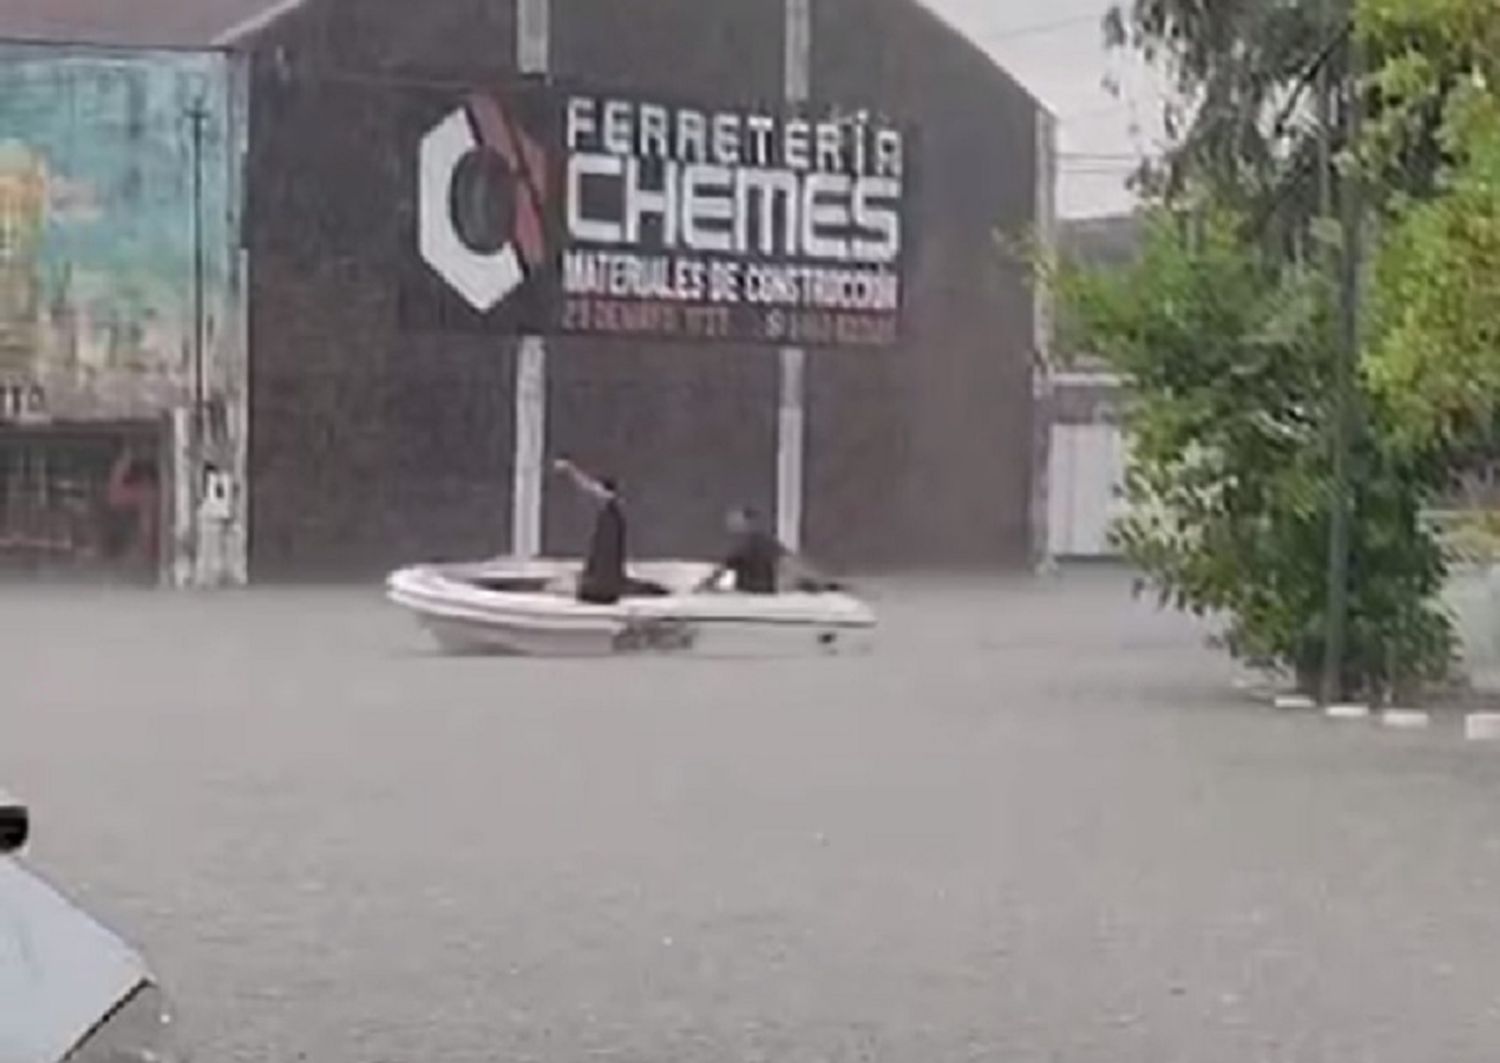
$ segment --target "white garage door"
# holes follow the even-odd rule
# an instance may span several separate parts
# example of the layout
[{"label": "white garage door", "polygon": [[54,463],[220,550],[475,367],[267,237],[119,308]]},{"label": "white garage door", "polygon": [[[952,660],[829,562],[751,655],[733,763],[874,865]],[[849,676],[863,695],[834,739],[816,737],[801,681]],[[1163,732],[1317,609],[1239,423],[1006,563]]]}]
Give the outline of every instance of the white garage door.
[{"label": "white garage door", "polygon": [[1126,451],[1122,430],[1117,426],[1105,424],[1053,425],[1050,438],[1048,539],[1052,557],[1108,557],[1118,553],[1108,543],[1108,533],[1121,508],[1119,492],[1124,482]]}]

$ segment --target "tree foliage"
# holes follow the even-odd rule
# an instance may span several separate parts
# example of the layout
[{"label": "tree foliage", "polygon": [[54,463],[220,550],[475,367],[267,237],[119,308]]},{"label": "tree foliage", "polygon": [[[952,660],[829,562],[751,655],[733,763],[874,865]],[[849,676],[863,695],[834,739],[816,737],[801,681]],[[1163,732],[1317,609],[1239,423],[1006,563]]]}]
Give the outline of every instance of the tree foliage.
[{"label": "tree foliage", "polygon": [[[1379,269],[1378,353],[1355,376],[1360,417],[1352,458],[1348,638],[1342,665],[1344,691],[1371,694],[1445,674],[1454,644],[1451,624],[1436,600],[1446,577],[1443,554],[1420,518],[1423,505],[1444,485],[1447,472],[1417,413],[1453,409],[1466,389],[1500,387],[1496,334],[1469,315],[1486,288],[1485,272],[1469,269],[1500,248],[1500,230],[1464,223],[1488,193],[1475,184],[1478,137],[1452,142],[1461,124],[1473,132],[1483,118],[1457,89],[1472,75],[1475,53],[1499,54],[1489,39],[1500,23],[1476,10],[1498,0],[1122,0],[1105,24],[1114,45],[1134,48],[1166,74],[1175,96],[1164,119],[1173,148],[1142,182],[1154,219],[1140,262],[1124,270],[1091,270],[1063,263],[1053,275],[1076,348],[1107,357],[1128,380],[1131,453],[1127,487],[1130,515],[1118,525],[1117,539],[1167,604],[1227,619],[1226,646],[1238,656],[1291,669],[1309,690],[1323,654],[1338,351],[1333,281],[1306,250],[1328,232],[1319,219],[1318,126],[1312,91],[1320,75],[1329,82],[1329,152],[1342,166],[1329,180],[1340,202],[1352,167],[1377,186],[1373,201],[1397,218]],[[1419,388],[1439,327],[1443,346],[1473,352],[1451,368],[1449,388]],[[1360,42],[1374,55],[1379,76],[1366,85],[1350,77],[1356,15]],[[1354,144],[1351,103],[1373,104],[1369,140]],[[1410,8],[1442,9],[1441,25],[1411,20]],[[1497,360],[1492,377],[1478,373],[1481,351]],[[1468,267],[1451,266],[1461,241]]]},{"label": "tree foliage", "polygon": [[1309,90],[1321,68],[1335,81],[1343,75],[1346,59],[1339,30],[1348,20],[1348,0],[1120,0],[1105,20],[1106,41],[1115,46],[1133,49],[1165,75],[1169,92],[1163,120],[1170,147],[1163,159],[1147,164],[1139,176],[1142,189],[1159,202],[1176,202],[1203,196],[1245,212],[1269,238],[1295,242],[1317,209],[1315,119]]},{"label": "tree foliage", "polygon": [[1371,377],[1378,392],[1400,412],[1403,442],[1412,447],[1439,447],[1452,458],[1494,448],[1500,390],[1500,0],[1363,0],[1359,12],[1361,34],[1385,57],[1372,78],[1381,113],[1365,152],[1371,167],[1385,173],[1399,170],[1414,157],[1434,160],[1432,184],[1417,195],[1409,182],[1390,182],[1389,219],[1379,261]]},{"label": "tree foliage", "polygon": [[[1308,684],[1322,660],[1326,545],[1331,493],[1326,432],[1334,367],[1327,287],[1316,275],[1278,260],[1244,237],[1244,218],[1220,211],[1189,227],[1158,211],[1139,262],[1126,270],[1096,270],[1062,263],[1053,278],[1071,312],[1078,342],[1105,358],[1131,382],[1127,419],[1133,447],[1126,491],[1131,513],[1116,527],[1116,540],[1169,605],[1229,620],[1224,643],[1231,652],[1252,662],[1285,666]],[[1442,674],[1448,665],[1451,634],[1445,615],[1430,602],[1442,583],[1443,565],[1437,547],[1420,525],[1418,501],[1436,470],[1383,447],[1380,433],[1367,433],[1358,447],[1349,641],[1343,670],[1346,690],[1373,693]]]}]

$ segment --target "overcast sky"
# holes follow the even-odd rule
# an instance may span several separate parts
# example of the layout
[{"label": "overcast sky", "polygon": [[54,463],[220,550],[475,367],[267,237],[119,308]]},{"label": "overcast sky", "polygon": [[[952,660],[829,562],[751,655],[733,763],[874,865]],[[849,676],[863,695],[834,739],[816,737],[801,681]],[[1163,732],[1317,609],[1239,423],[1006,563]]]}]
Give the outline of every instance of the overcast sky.
[{"label": "overcast sky", "polygon": [[[975,40],[1052,109],[1059,121],[1059,212],[1066,216],[1090,216],[1128,209],[1133,201],[1123,186],[1133,160],[1155,145],[1160,127],[1158,98],[1149,75],[1126,58],[1108,53],[1102,42],[1101,20],[1112,0],[925,0],[929,5]],[[1113,95],[1104,86],[1109,76],[1122,82],[1122,95]]]}]

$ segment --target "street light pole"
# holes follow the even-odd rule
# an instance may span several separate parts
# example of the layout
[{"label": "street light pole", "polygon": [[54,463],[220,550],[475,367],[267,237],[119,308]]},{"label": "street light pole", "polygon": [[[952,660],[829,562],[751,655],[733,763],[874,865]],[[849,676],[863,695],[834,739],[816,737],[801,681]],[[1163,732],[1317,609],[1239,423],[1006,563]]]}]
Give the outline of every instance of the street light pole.
[{"label": "street light pole", "polygon": [[[1353,158],[1340,186],[1341,248],[1339,260],[1339,311],[1334,388],[1334,418],[1332,438],[1332,473],[1326,623],[1321,698],[1326,707],[1344,697],[1343,670],[1347,633],[1351,524],[1351,453],[1355,436],[1356,375],[1360,346],[1363,199],[1361,174]],[[1351,33],[1344,94],[1346,110],[1346,139],[1349,152],[1357,151],[1362,121],[1361,53],[1357,36]]]},{"label": "street light pole", "polygon": [[[1317,209],[1320,220],[1330,218],[1333,212],[1332,192],[1333,176],[1332,149],[1332,88],[1331,67],[1334,54],[1326,49],[1318,63],[1316,78],[1316,115],[1318,132],[1317,145]],[[1324,39],[1331,39],[1333,21],[1330,15],[1331,0],[1322,0],[1319,6],[1319,36]]]}]

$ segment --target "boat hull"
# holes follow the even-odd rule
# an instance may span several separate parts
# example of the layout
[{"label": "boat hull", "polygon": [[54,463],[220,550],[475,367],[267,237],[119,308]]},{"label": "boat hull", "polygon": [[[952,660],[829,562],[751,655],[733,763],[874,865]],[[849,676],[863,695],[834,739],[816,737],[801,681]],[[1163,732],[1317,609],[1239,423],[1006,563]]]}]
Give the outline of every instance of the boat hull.
[{"label": "boat hull", "polygon": [[606,607],[579,603],[573,594],[578,566],[558,561],[500,561],[483,564],[414,566],[392,574],[387,583],[388,599],[414,614],[443,652],[456,655],[508,655],[562,657],[595,657],[625,654],[691,654],[716,657],[812,655],[824,656],[866,652],[873,643],[875,617],[866,605],[846,593],[828,592],[759,596],[695,589],[710,572],[710,566],[688,562],[657,562],[633,567],[632,577],[653,591]]}]

